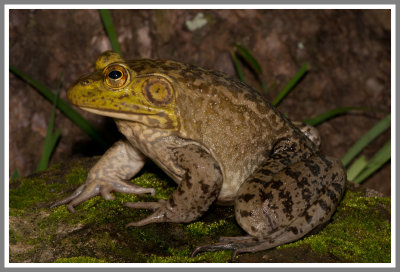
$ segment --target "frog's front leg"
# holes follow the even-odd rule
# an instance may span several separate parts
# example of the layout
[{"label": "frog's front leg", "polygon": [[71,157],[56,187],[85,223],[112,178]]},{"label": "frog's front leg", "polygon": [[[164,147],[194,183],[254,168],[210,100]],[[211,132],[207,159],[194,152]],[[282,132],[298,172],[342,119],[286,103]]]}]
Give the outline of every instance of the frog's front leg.
[{"label": "frog's front leg", "polygon": [[126,226],[141,226],[152,223],[163,222],[172,222],[181,223],[190,222],[200,217],[216,199],[222,186],[223,178],[221,170],[218,164],[212,156],[200,146],[191,144],[183,147],[173,148],[174,156],[176,163],[184,172],[178,187],[167,201],[127,203],[127,206],[133,208],[142,208],[155,210],[155,212],[148,217],[140,221],[130,223]]},{"label": "frog's front leg", "polygon": [[143,154],[136,149],[126,140],[121,140],[117,142],[110,148],[106,152],[89,172],[85,183],[76,189],[73,194],[62,200],[51,205],[51,208],[61,205],[66,204],[70,212],[74,212],[74,206],[75,206],[95,196],[100,195],[107,200],[111,200],[115,198],[111,193],[112,191],[116,192],[132,194],[144,194],[149,193],[153,195],[155,194],[155,189],[151,188],[145,188],[126,182],[141,170],[145,162],[146,158]]},{"label": "frog's front leg", "polygon": [[269,168],[262,168],[257,171],[243,183],[238,192],[235,202],[235,212],[237,223],[249,234],[248,236],[223,238],[216,244],[201,246],[196,248],[192,256],[203,251],[212,251],[226,249],[234,249],[233,260],[237,253],[250,252],[255,252],[272,248],[282,244],[294,241],[302,237],[312,230],[328,221],[332,215],[343,193],[346,175],[343,167],[338,160],[320,155],[314,155],[307,159],[289,166],[276,173],[272,173]]}]

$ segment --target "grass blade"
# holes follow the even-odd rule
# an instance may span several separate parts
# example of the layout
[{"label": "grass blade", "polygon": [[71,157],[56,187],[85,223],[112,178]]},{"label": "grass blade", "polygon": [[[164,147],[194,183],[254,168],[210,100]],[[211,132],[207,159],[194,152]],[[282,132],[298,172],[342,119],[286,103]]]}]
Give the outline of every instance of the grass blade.
[{"label": "grass blade", "polygon": [[273,103],[274,106],[277,106],[282,100],[294,87],[299,81],[307,72],[309,67],[309,66],[308,62],[301,67],[295,75],[295,76],[290,79],[288,83],[283,89],[277,96],[274,100]]},{"label": "grass blade", "polygon": [[234,44],[234,46],[236,50],[240,55],[252,68],[258,75],[262,75],[262,69],[261,67],[257,61],[252,55],[249,50],[237,44]]},{"label": "grass blade", "polygon": [[340,107],[333,109],[323,113],[315,117],[303,120],[303,122],[307,124],[312,126],[316,126],[325,121],[332,118],[342,114],[346,113],[350,111],[359,110],[367,110],[366,108],[356,107]]},{"label": "grass blade", "polygon": [[36,171],[40,171],[44,170],[48,168],[48,164],[50,160],[51,155],[53,152],[60,136],[60,129],[57,129],[56,133],[53,134],[55,116],[56,112],[56,108],[57,102],[59,98],[59,94],[61,89],[61,76],[60,74],[59,81],[57,88],[57,93],[54,99],[53,105],[51,113],[49,120],[48,126],[44,143],[41,157],[36,169]]},{"label": "grass blade", "polygon": [[389,140],[370,160],[365,168],[353,181],[353,182],[357,183],[361,183],[367,178],[374,173],[386,163],[391,157],[391,141]]},{"label": "grass blade", "polygon": [[244,76],[242,68],[240,63],[237,57],[235,52],[233,51],[231,51],[231,55],[236,69],[236,71],[240,80],[243,82],[246,82]]},{"label": "grass blade", "polygon": [[122,57],[122,54],[119,45],[116,32],[113,24],[111,15],[109,11],[109,10],[104,9],[100,9],[99,12],[104,26],[107,34],[111,43],[113,51],[114,51],[121,55]]},{"label": "grass blade", "polygon": [[[237,56],[241,57],[251,68],[256,75],[258,80],[259,80],[261,87],[264,91],[267,91],[267,86],[266,82],[262,79],[263,74],[262,69],[256,58],[254,58],[250,51],[244,47],[238,44],[233,44],[234,47],[231,53],[231,54],[235,55],[232,57],[234,58],[235,66],[236,68],[239,64],[240,65]],[[241,67],[238,69],[237,67],[236,69],[239,75],[239,78],[244,82],[245,82],[243,74]]]},{"label": "grass blade", "polygon": [[370,130],[359,139],[349,150],[343,157],[341,161],[342,161],[343,165],[346,166],[358,155],[361,150],[377,137],[387,129],[390,127],[391,117],[390,113],[389,115],[388,115],[384,118]]},{"label": "grass blade", "polygon": [[[96,129],[85,119],[76,111],[65,101],[60,98],[57,102],[57,106],[65,115],[85,132],[98,143],[101,148],[106,149],[109,147],[109,143],[105,140],[97,129]],[[13,66],[10,66],[9,68],[11,72],[25,81],[32,86],[41,93],[44,97],[50,101],[54,101],[55,95],[46,87],[44,85],[33,79]]]},{"label": "grass blade", "polygon": [[347,173],[347,178],[349,181],[353,181],[364,169],[368,163],[366,158],[367,157],[363,155],[353,162],[353,164],[348,168]]}]

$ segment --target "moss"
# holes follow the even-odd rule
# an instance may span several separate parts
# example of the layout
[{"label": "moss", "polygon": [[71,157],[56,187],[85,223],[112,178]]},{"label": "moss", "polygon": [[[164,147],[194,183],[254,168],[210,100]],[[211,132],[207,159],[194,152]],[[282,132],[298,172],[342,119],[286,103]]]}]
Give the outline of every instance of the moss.
[{"label": "moss", "polygon": [[200,221],[194,222],[189,224],[185,226],[185,228],[190,234],[191,235],[205,236],[209,236],[217,231],[220,227],[225,226],[229,223],[225,220],[218,220],[220,221],[208,223]]},{"label": "moss", "polygon": [[[57,172],[57,167],[53,166],[53,171],[45,172],[41,172],[30,177],[23,178],[11,182],[9,196],[10,200],[10,216],[22,216],[28,211],[41,207],[46,206],[57,197],[57,193],[63,191],[65,187],[65,185],[61,183],[49,183],[48,181],[53,176],[52,173]],[[70,173],[64,177],[68,184],[74,186],[83,182],[87,176],[87,172],[80,167],[71,169]],[[13,183],[18,184],[18,186],[13,186]]]},{"label": "moss", "polygon": [[72,257],[70,258],[60,258],[55,261],[55,263],[107,263],[107,261],[102,259],[92,258],[94,257]]},{"label": "moss", "polygon": [[63,163],[57,163],[50,165],[47,169],[47,170],[58,169],[59,169],[62,164]]},{"label": "moss", "polygon": [[225,263],[230,262],[232,254],[232,250],[225,250],[213,252],[207,252],[198,255],[192,258],[190,256],[192,251],[188,248],[184,249],[177,249],[169,248],[168,251],[169,256],[160,256],[152,254],[148,257],[147,262],[150,263],[189,263],[206,262],[221,263]]},{"label": "moss", "polygon": [[175,189],[175,186],[170,186],[173,185],[173,184],[170,179],[165,177],[161,177],[155,173],[146,172],[131,181],[140,186],[147,188],[154,188],[156,189],[156,193],[154,197],[156,199],[168,199],[172,193]]},{"label": "moss", "polygon": [[15,244],[20,241],[24,241],[23,240],[24,237],[15,231],[11,229],[9,231],[9,240],[10,244]]},{"label": "moss", "polygon": [[75,167],[70,170],[70,171],[65,177],[66,183],[73,186],[82,184],[86,179],[87,177],[88,172],[81,167]]},{"label": "moss", "polygon": [[330,254],[338,258],[352,262],[360,262],[383,263],[391,261],[391,239],[390,216],[390,199],[377,197],[363,197],[360,193],[347,191],[332,220],[326,227],[317,234],[309,236],[294,243],[278,247],[278,248],[295,247],[305,244],[310,246],[313,250],[319,253]]},{"label": "moss", "polygon": [[[46,185],[46,181],[43,179],[35,178],[31,179],[27,178],[20,179],[21,185],[15,189],[10,189],[9,202],[10,200],[10,216],[20,216],[24,214],[28,210],[35,206],[39,203],[45,203],[51,200],[54,195],[50,191],[55,187],[60,187],[57,185]],[[50,190],[42,190],[47,187]]]}]

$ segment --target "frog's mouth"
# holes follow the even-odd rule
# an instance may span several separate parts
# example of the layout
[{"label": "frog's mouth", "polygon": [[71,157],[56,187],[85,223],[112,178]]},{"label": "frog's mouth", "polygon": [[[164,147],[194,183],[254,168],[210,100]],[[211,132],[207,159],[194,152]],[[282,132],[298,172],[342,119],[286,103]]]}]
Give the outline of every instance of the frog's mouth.
[{"label": "frog's mouth", "polygon": [[130,121],[141,123],[151,127],[168,128],[172,128],[176,127],[177,123],[176,118],[170,116],[164,112],[134,113],[128,113],[110,110],[101,110],[89,107],[79,106],[79,108],[92,113],[113,118]]},{"label": "frog's mouth", "polygon": [[98,115],[107,116],[109,117],[121,119],[133,121],[137,121],[138,117],[136,116],[151,115],[156,115],[156,113],[127,113],[116,111],[110,110],[106,110],[102,109],[102,110],[97,109],[88,107],[80,106],[81,109]]}]

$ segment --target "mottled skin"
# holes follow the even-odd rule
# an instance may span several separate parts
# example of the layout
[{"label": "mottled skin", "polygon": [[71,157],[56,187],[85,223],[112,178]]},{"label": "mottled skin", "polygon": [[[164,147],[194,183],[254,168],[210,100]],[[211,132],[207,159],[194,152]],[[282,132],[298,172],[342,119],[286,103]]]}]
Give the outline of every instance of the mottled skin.
[{"label": "mottled skin", "polygon": [[54,204],[53,206],[64,204],[73,212],[76,205],[98,194],[107,199],[112,199],[111,191],[140,194],[149,193],[154,194],[154,189],[144,188],[126,182],[141,170],[147,156],[160,166],[178,185],[168,201],[129,203],[125,206],[155,210],[153,214],[143,220],[128,224],[128,226],[140,226],[157,222],[191,222],[200,217],[213,202],[225,205],[234,205],[236,220],[249,235],[242,237],[226,237],[216,244],[198,247],[193,254],[206,250],[235,249],[233,256],[242,252],[253,252],[274,247],[300,238],[313,229],[329,220],[342,195],[346,176],[342,165],[338,160],[322,155],[318,150],[319,139],[310,127],[304,127],[299,123],[293,124],[258,94],[247,85],[224,74],[177,62],[160,60],[146,60],[124,61],[117,53],[105,52],[97,59],[95,72],[82,78],[68,90],[67,96],[73,104],[97,114],[113,117],[125,139],[114,144],[90,171],[86,182],[69,197]]}]

